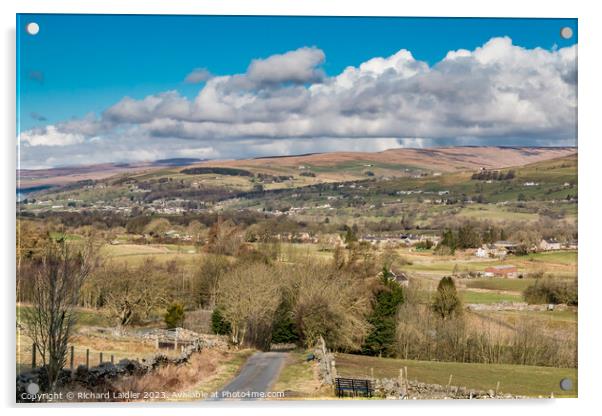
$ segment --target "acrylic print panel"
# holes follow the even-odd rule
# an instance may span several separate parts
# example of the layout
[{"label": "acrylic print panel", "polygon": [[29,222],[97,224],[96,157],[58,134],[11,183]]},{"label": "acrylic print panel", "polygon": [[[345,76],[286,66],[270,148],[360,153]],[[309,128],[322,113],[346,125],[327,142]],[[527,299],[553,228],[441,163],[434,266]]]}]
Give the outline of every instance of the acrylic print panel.
[{"label": "acrylic print panel", "polygon": [[72,15],[17,15],[18,132],[17,235],[17,402],[29,402],[362,399],[473,399],[577,396],[577,19],[502,19]]}]

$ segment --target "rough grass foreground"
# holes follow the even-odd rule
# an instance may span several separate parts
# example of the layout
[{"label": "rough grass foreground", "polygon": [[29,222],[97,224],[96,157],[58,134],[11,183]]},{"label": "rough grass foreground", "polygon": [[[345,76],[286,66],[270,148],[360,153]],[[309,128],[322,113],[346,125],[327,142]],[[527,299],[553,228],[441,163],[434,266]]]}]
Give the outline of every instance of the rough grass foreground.
[{"label": "rough grass foreground", "polygon": [[133,392],[142,394],[151,393],[146,397],[140,397],[141,401],[155,400],[157,401],[202,400],[225,384],[233,377],[249,355],[251,351],[246,350],[238,351],[224,351],[212,349],[204,350],[200,353],[193,355],[188,363],[180,366],[168,365],[145,375],[128,377],[114,383],[115,390],[119,392]]}]

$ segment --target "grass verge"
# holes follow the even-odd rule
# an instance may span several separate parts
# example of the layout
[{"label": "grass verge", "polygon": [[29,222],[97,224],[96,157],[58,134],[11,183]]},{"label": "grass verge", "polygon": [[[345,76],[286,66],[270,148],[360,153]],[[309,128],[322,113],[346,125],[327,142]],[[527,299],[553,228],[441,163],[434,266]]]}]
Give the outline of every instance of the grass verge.
[{"label": "grass verge", "polygon": [[236,376],[243,365],[252,354],[257,351],[250,349],[246,349],[244,350],[228,352],[228,358],[222,362],[220,364],[213,376],[208,378],[196,386],[194,390],[203,394],[208,397],[217,392],[222,388]]},{"label": "grass verge", "polygon": [[272,391],[285,392],[285,397],[293,399],[314,399],[331,398],[333,395],[330,388],[322,388],[318,374],[318,370],[316,362],[306,362],[307,352],[295,351],[289,354],[282,370],[276,382],[272,388]]}]

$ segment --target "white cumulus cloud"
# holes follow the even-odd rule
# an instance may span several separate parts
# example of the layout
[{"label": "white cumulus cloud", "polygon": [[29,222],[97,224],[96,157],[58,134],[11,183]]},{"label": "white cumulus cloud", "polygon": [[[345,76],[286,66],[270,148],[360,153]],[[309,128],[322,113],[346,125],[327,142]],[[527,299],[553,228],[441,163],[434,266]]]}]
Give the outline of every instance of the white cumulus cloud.
[{"label": "white cumulus cloud", "polygon": [[82,143],[84,140],[84,135],[82,134],[63,132],[58,130],[56,126],[52,125],[45,126],[47,127],[27,131],[20,134],[20,142],[29,146],[64,146],[78,144]]},{"label": "white cumulus cloud", "polygon": [[[148,155],[151,146],[171,154],[191,149],[218,157],[245,157],[272,151],[369,149],[371,139],[375,150],[383,146],[430,145],[460,143],[506,145],[557,145],[576,144],[577,74],[577,46],[558,49],[524,48],[513,44],[509,37],[492,38],[473,50],[462,49],[451,51],[439,62],[431,66],[414,58],[410,51],[401,49],[389,56],[373,58],[328,77],[321,68],[327,58],[322,50],[315,47],[307,47],[251,61],[245,73],[210,77],[201,71],[196,79],[204,82],[196,97],[188,99],[175,90],[158,93],[139,100],[126,97],[103,112],[100,116],[70,121],[22,133],[21,140],[31,146],[71,146],[76,150],[86,138],[102,136],[100,151],[110,152],[110,148],[120,149],[122,154],[136,154],[122,150],[124,146],[134,146],[135,137]],[[33,161],[43,155],[25,154]]]}]

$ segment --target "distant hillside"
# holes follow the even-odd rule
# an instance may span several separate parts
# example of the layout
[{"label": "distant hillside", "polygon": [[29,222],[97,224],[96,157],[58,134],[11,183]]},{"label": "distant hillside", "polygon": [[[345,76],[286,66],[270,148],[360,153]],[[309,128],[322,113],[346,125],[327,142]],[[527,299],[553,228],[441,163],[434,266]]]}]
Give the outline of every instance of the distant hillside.
[{"label": "distant hillside", "polygon": [[434,171],[449,172],[467,170],[472,170],[480,168],[495,169],[529,164],[576,154],[578,149],[571,147],[547,148],[543,147],[444,147],[446,148],[404,149],[391,149],[380,152],[335,152],[279,157],[275,156],[245,160],[215,161],[208,161],[193,166],[213,166],[251,168],[293,168],[297,169],[307,167],[344,167],[352,162],[363,163],[367,169],[370,163],[381,164],[383,168],[410,167]]},{"label": "distant hillside", "polygon": [[127,164],[121,163],[112,163],[73,167],[66,167],[38,170],[23,170],[19,172],[21,188],[52,185],[63,185],[87,179],[99,180],[120,174],[131,174],[181,166],[190,168],[211,167],[246,169],[254,173],[261,172],[276,175],[289,174],[305,170],[319,172],[323,180],[350,180],[364,177],[367,171],[374,171],[381,175],[395,176],[417,170],[451,172],[483,168],[492,169],[526,165],[576,154],[578,149],[571,147],[560,148],[504,147],[447,147],[445,148],[410,149],[392,149],[379,152],[338,152],[283,156],[275,156],[260,158],[239,160],[203,161],[187,158],[164,159],[152,162]]},{"label": "distant hillside", "polygon": [[191,158],[170,158],[168,159],[162,159],[151,162],[127,163],[110,163],[43,169],[22,169],[18,172],[21,188],[30,188],[44,186],[58,186],[89,179],[98,180],[104,179],[119,174],[129,174],[144,171],[150,171],[162,168],[187,166],[196,163],[203,162],[203,159]]},{"label": "distant hillside", "polygon": [[42,186],[51,186],[64,185],[75,182],[89,179],[98,180],[110,177],[119,174],[136,172],[147,169],[152,169],[153,165],[145,164],[105,163],[107,164],[99,164],[83,166],[53,168],[36,170],[22,169],[17,171],[17,177],[19,182],[18,186],[22,188],[28,188]]}]

